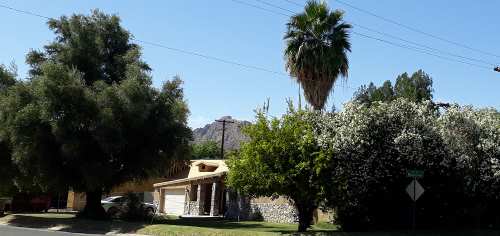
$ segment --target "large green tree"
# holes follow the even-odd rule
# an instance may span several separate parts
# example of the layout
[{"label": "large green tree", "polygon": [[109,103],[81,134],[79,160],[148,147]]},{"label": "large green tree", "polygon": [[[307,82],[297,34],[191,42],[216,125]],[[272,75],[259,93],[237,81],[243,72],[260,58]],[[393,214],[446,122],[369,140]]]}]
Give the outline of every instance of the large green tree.
[{"label": "large green tree", "polygon": [[335,83],[340,76],[347,78],[349,65],[347,54],[351,49],[348,30],[352,27],[343,21],[343,12],[339,10],[331,11],[328,7],[325,1],[317,1],[313,0],[308,2],[304,9],[304,12],[292,16],[287,26],[287,31],[284,37],[286,41],[286,46],[284,54],[286,59],[286,67],[291,76],[295,77],[304,90],[304,95],[309,104],[316,110],[323,109],[332,90]]},{"label": "large green tree", "polygon": [[316,170],[316,161],[318,150],[313,134],[311,123],[314,114],[301,110],[297,111],[290,107],[289,111],[280,119],[276,118],[268,119],[264,113],[258,113],[256,123],[248,126],[243,130],[251,140],[243,144],[238,154],[230,157],[228,165],[231,170],[228,175],[228,182],[231,187],[251,197],[264,196],[287,196],[295,206],[298,212],[299,222],[298,231],[302,232],[307,230],[311,223],[314,211],[319,206],[321,199],[321,192],[320,180]]},{"label": "large green tree", "polygon": [[87,202],[82,215],[94,218],[104,218],[104,211],[100,204],[102,193],[121,183],[157,176],[171,167],[174,158],[180,157],[187,151],[191,133],[186,121],[188,113],[181,86],[182,81],[177,78],[164,84],[162,89],[153,88],[148,65],[142,61],[139,46],[130,42],[131,34],[121,27],[119,17],[94,11],[89,15],[74,15],[51,20],[47,23],[56,35],[56,39],[41,51],[32,51],[26,58],[31,67],[29,80],[12,87],[2,103],[0,115],[12,148],[13,161],[22,173],[31,173],[33,183],[54,188],[69,188],[86,193]]},{"label": "large green tree", "polygon": [[[14,183],[14,179],[16,171],[17,170],[12,161],[12,154],[11,149],[8,138],[6,136],[3,127],[0,127],[0,196],[7,195],[11,195],[16,188]],[[4,65],[0,65],[0,104],[3,99],[5,99],[8,89],[13,86],[17,83],[15,76],[15,71],[7,69]]]},{"label": "large green tree", "polygon": [[406,72],[398,76],[394,88],[390,80],[386,80],[380,88],[371,83],[368,86],[362,85],[355,94],[353,100],[359,103],[370,105],[374,102],[389,102],[399,98],[404,98],[413,102],[422,102],[428,100],[432,100],[433,96],[432,82],[432,78],[422,70],[419,70],[410,76]]},{"label": "large green tree", "polygon": [[204,141],[206,142],[194,143],[192,146],[192,150],[191,159],[219,159],[221,158],[220,153],[220,146],[217,142],[213,141]]}]

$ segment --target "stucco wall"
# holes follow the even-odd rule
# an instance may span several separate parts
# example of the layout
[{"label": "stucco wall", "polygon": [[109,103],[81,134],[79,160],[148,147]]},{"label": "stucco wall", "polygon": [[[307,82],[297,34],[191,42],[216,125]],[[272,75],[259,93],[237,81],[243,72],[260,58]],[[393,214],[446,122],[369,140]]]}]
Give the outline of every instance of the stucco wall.
[{"label": "stucco wall", "polygon": [[68,192],[67,207],[67,208],[72,210],[77,211],[83,210],[84,206],[85,208],[86,201],[86,197],[85,193],[81,193],[70,191]]}]

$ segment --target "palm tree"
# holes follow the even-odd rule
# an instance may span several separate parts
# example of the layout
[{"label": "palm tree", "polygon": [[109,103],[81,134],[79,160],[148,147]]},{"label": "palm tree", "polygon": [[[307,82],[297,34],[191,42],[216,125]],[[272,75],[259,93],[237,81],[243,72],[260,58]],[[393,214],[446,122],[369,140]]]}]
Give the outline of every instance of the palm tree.
[{"label": "palm tree", "polygon": [[296,78],[299,84],[303,87],[305,99],[317,110],[321,110],[324,106],[332,89],[340,74],[345,79],[348,75],[348,62],[347,53],[351,48],[348,30],[352,26],[343,21],[343,12],[339,10],[331,11],[325,2],[321,2],[310,0],[305,7],[304,12],[292,16],[287,24],[287,31],[284,38],[286,41],[286,48],[284,53],[286,60],[286,68],[290,75]]}]

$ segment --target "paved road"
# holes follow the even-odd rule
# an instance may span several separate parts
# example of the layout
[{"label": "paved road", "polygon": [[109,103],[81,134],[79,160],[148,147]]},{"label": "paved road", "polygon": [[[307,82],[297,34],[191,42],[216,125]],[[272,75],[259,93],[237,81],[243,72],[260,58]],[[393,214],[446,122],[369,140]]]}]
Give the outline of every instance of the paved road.
[{"label": "paved road", "polygon": [[97,234],[86,234],[76,233],[60,232],[44,230],[36,229],[26,228],[7,226],[0,226],[0,235],[3,236],[97,236]]}]

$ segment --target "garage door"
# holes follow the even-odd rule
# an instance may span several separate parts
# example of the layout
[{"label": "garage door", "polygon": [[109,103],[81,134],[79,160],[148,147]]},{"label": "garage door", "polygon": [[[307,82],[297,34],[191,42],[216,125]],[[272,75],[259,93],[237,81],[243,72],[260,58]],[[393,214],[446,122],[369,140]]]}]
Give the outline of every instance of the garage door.
[{"label": "garage door", "polygon": [[184,209],[185,192],[184,189],[170,189],[165,191],[165,198],[164,213],[168,214],[177,215],[183,215]]}]

